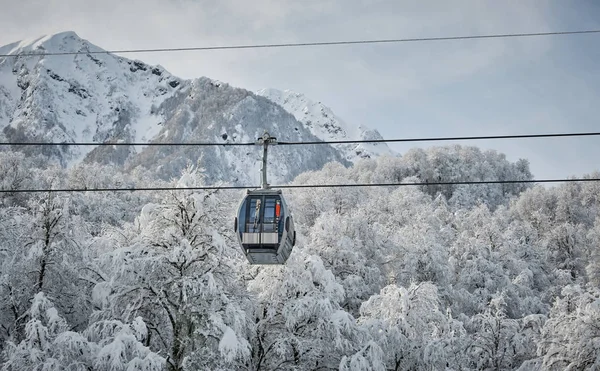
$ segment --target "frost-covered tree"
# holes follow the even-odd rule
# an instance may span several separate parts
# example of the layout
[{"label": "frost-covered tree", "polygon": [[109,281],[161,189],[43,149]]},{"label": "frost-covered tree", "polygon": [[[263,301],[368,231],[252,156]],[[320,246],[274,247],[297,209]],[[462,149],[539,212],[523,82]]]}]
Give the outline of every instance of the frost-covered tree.
[{"label": "frost-covered tree", "polygon": [[455,313],[463,313],[469,317],[485,311],[488,303],[496,292],[500,292],[506,287],[510,285],[510,278],[504,268],[502,262],[498,259],[501,255],[500,248],[502,241],[501,226],[494,224],[492,214],[485,204],[467,211],[460,211],[454,221],[457,232],[457,237],[450,248],[451,257],[449,261],[455,280],[453,290],[452,308]]},{"label": "frost-covered tree", "polygon": [[512,361],[512,364],[516,367],[520,365],[520,370],[536,370],[541,363],[540,359],[537,355],[537,349],[541,339],[542,328],[548,318],[542,314],[530,314],[519,320],[519,331],[513,339],[513,345],[514,353]]},{"label": "frost-covered tree", "polygon": [[13,227],[20,227],[6,234],[4,257],[1,261],[3,270],[0,279],[0,295],[2,303],[0,307],[0,316],[8,320],[0,326],[3,330],[0,336],[5,336],[18,343],[24,335],[24,325],[28,318],[27,309],[35,294],[41,291],[54,298],[57,307],[74,328],[82,328],[87,322],[87,309],[85,299],[85,283],[79,280],[78,268],[82,266],[82,247],[86,246],[85,224],[70,214],[70,198],[51,192],[46,194],[35,195],[28,200],[28,208],[4,208],[3,213],[8,212],[12,219]]},{"label": "frost-covered tree", "polygon": [[[140,317],[136,317],[130,325],[117,320],[109,320],[94,322],[84,332],[85,338],[88,342],[92,360],[90,369],[106,371],[120,370],[133,371],[157,371],[164,370],[166,363],[164,358],[151,350],[143,344],[149,336],[147,326]],[[61,344],[63,349],[74,350],[72,343]],[[88,354],[82,350],[81,354]],[[73,338],[77,339],[76,334]]]},{"label": "frost-covered tree", "polygon": [[461,323],[455,320],[441,308],[437,290],[433,284],[429,283],[412,284],[408,289],[395,285],[389,285],[383,288],[379,294],[373,296],[362,305],[359,323],[368,331],[372,338],[383,351],[385,366],[387,370],[405,370],[428,369],[434,370],[463,365],[463,354],[465,347],[465,331]]},{"label": "frost-covered tree", "polygon": [[506,304],[502,295],[493,298],[490,302],[489,307],[485,312],[475,315],[472,320],[472,324],[476,329],[473,335],[473,342],[470,347],[472,353],[478,369],[491,370],[497,370],[508,369],[514,367],[513,360],[517,352],[516,345],[516,339],[519,328],[518,320],[511,319],[506,316]]},{"label": "frost-covered tree", "polygon": [[376,342],[371,340],[357,352],[351,356],[344,356],[341,361],[339,371],[365,371],[369,370],[378,371],[384,371],[386,370],[383,351]]},{"label": "frost-covered tree", "polygon": [[[87,223],[89,231],[92,236],[99,236],[105,227],[114,226],[122,227],[125,222],[133,222],[145,204],[156,201],[159,194],[147,192],[78,192],[71,195],[71,201],[72,213],[82,218]],[[66,176],[69,188],[80,189],[118,188],[154,187],[166,186],[165,182],[158,181],[150,178],[141,168],[132,173],[122,173],[115,167],[93,164],[80,164],[68,170]]]},{"label": "frost-covered tree", "polygon": [[[290,203],[296,221],[299,226],[311,227],[320,215],[350,215],[355,211],[361,195],[363,191],[356,189],[324,188],[309,188],[290,194]],[[294,184],[318,184],[347,183],[350,177],[349,170],[337,163],[329,163],[320,171],[307,172],[300,175],[294,180]]]},{"label": "frost-covered tree", "polygon": [[[68,330],[68,326],[65,320],[61,317],[51,301],[47,299],[44,293],[40,292],[33,297],[33,302],[28,312],[29,321],[25,325],[25,338],[21,341],[17,343],[9,342],[6,351],[6,358],[7,360],[2,369],[7,371],[32,369],[60,369],[61,360],[55,358],[53,353],[61,350],[60,345],[56,347],[55,342],[60,335]],[[76,365],[75,369],[85,369]],[[62,342],[58,340],[59,345]]]},{"label": "frost-covered tree", "polygon": [[247,301],[231,260],[233,254],[223,232],[225,227],[221,200],[213,193],[180,193],[172,192],[159,204],[145,206],[135,225],[130,225],[123,234],[115,233],[115,242],[119,247],[104,260],[105,277],[113,277],[108,281],[99,283],[96,287],[94,299],[101,308],[93,317],[101,319],[115,318],[124,320],[141,315],[148,327],[147,345],[166,354],[167,367],[171,370],[219,369],[243,368],[249,357],[250,351],[248,342],[250,317],[246,312]]},{"label": "frost-covered tree", "polygon": [[48,279],[47,275],[50,267],[53,263],[52,259],[61,248],[66,236],[65,226],[65,222],[68,218],[68,200],[59,196],[52,192],[39,198],[35,198],[30,201],[30,207],[34,214],[34,220],[31,232],[31,241],[24,247],[30,249],[36,257],[37,262],[36,267],[36,274],[34,286],[36,291],[42,291],[44,288],[44,284]]},{"label": "frost-covered tree", "polygon": [[[41,168],[47,168],[49,163],[41,157],[29,157],[21,152],[3,151],[0,150],[0,174],[3,174],[0,178],[0,190],[5,191],[12,191],[36,188],[40,183],[39,178],[42,173]],[[0,206],[25,206],[28,197],[28,193],[6,192],[0,195]]]},{"label": "frost-covered tree", "polygon": [[401,189],[390,194],[389,207],[398,211],[390,213],[385,222],[388,230],[388,239],[391,243],[387,250],[387,269],[391,270],[396,283],[402,286],[408,286],[413,282],[431,282],[444,286],[450,278],[450,274],[447,263],[449,258],[448,243],[452,233],[444,224],[445,212],[443,205],[438,208],[433,204],[427,195],[416,189]]},{"label": "frost-covered tree", "polygon": [[369,213],[362,210],[357,210],[347,216],[323,214],[316,221],[304,245],[304,250],[312,254],[317,254],[322,260],[325,266],[330,270],[344,289],[345,297],[342,303],[343,308],[354,315],[358,315],[358,310],[362,302],[380,289],[382,282],[381,272],[379,266],[381,262],[380,255],[381,244],[371,238],[370,232],[365,230],[371,228],[370,224],[365,222],[365,218]]},{"label": "frost-covered tree", "polygon": [[542,369],[551,370],[594,370],[600,368],[600,322],[600,290],[596,287],[591,286],[585,289],[577,285],[571,285],[564,288],[552,307],[549,318],[542,330],[541,340],[538,347],[538,354],[543,358]]},{"label": "frost-covered tree", "polygon": [[9,371],[32,370],[61,370],[138,371],[148,370],[155,371],[163,370],[165,359],[152,352],[140,342],[146,335],[146,327],[140,318],[136,318],[131,325],[124,324],[118,321],[103,321],[95,323],[82,334],[77,332],[70,331],[66,321],[58,312],[54,304],[41,292],[36,294],[29,312],[29,320],[26,325],[26,337],[18,344],[9,342],[6,351],[6,361],[3,366],[2,370]]},{"label": "frost-covered tree", "polygon": [[587,236],[589,247],[590,252],[589,257],[586,268],[587,277],[589,278],[590,282],[597,286],[600,286],[600,217],[598,217],[595,222],[593,229],[589,231]]},{"label": "frost-covered tree", "polygon": [[24,315],[29,307],[29,300],[32,296],[32,289],[33,283],[28,273],[30,268],[26,256],[23,252],[23,247],[28,239],[29,216],[23,208],[9,207],[0,209],[0,255],[0,352],[4,347],[5,340],[10,339],[18,342],[22,336],[26,319]]},{"label": "frost-covered tree", "polygon": [[256,337],[253,342],[252,369],[259,370],[287,369],[292,370],[337,369],[343,356],[354,352],[356,344],[360,343],[361,335],[352,316],[340,307],[344,297],[343,288],[319,258],[298,251],[293,253],[285,267],[263,268],[249,284],[250,290],[257,296],[258,302],[256,306]]},{"label": "frost-covered tree", "polygon": [[[504,180],[527,180],[532,178],[527,160],[520,160],[514,164],[507,161],[504,155],[491,150],[483,152],[478,147],[466,147],[458,145],[453,146],[433,147],[426,150],[422,149],[411,149],[400,160],[405,170],[401,172],[404,177],[416,176],[423,182],[435,183],[440,182],[475,181]],[[422,189],[434,197],[441,193],[455,207],[469,207],[482,203],[493,209],[498,205],[506,203],[510,196],[518,194],[529,187],[525,184],[513,183],[515,184],[459,185],[450,184],[426,186]]]}]

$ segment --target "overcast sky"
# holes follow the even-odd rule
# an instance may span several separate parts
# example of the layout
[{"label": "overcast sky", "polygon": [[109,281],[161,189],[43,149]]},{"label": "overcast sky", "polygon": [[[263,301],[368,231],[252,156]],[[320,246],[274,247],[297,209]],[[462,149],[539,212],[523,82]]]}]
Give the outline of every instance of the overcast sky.
[{"label": "overcast sky", "polygon": [[[123,56],[163,66],[172,73],[183,78],[206,76],[254,91],[266,87],[298,91],[331,107],[335,113],[349,123],[375,128],[386,138],[515,134],[600,131],[598,122],[600,79],[600,34],[586,35],[345,46],[142,54],[128,54]],[[523,1],[331,0],[93,0],[0,0],[0,45],[69,30],[105,49],[127,49],[389,38],[404,38],[600,29],[600,2],[591,0],[563,1],[527,0]],[[509,160],[528,159],[536,178],[578,176],[600,169],[600,137],[473,142],[464,143],[505,152]],[[426,147],[437,143],[389,145],[400,153],[413,146]]]}]

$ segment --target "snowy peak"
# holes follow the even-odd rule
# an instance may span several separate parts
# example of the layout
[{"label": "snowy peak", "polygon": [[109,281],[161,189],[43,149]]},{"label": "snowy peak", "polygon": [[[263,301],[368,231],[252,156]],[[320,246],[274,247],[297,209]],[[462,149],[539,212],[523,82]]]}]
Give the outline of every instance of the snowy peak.
[{"label": "snowy peak", "polygon": [[302,122],[314,135],[324,140],[357,139],[359,134],[356,128],[351,128],[345,123],[334,115],[330,108],[320,103],[308,99],[305,95],[288,90],[282,91],[275,89],[261,89],[256,94],[263,96],[280,105],[287,111],[294,115],[298,121]]},{"label": "snowy peak", "polygon": [[[335,115],[331,109],[320,102],[315,102],[302,94],[287,90],[283,91],[275,89],[263,89],[256,92],[257,95],[263,96],[284,108],[306,127],[314,135],[324,141],[343,140],[371,140],[384,139],[378,131],[362,126],[353,126],[348,124],[343,120]],[[362,158],[368,158],[385,154],[396,155],[385,143],[339,144],[334,146],[342,152],[348,161],[354,162]]]},{"label": "snowy peak", "polygon": [[[4,53],[16,56],[0,58],[0,133],[10,141],[27,141],[66,142],[120,140],[136,141],[151,140],[159,131],[163,118],[154,109],[182,87],[182,81],[172,76],[160,66],[149,66],[140,61],[133,61],[103,52],[104,50],[79,37],[73,32],[65,32],[40,38],[14,43],[1,48]],[[80,161],[93,149],[89,147],[52,149],[55,153],[46,153],[57,157],[65,165]],[[50,56],[19,54],[70,53],[82,53]],[[120,157],[116,163],[122,163],[129,154]]]},{"label": "snowy peak", "polygon": [[103,52],[104,50],[79,37],[74,31],[66,31],[64,32],[48,35],[36,39],[24,40],[8,45],[1,49],[4,49],[2,54],[9,54],[14,55],[24,53],[42,53],[46,52],[59,53],[66,53],[86,51],[97,52]]}]

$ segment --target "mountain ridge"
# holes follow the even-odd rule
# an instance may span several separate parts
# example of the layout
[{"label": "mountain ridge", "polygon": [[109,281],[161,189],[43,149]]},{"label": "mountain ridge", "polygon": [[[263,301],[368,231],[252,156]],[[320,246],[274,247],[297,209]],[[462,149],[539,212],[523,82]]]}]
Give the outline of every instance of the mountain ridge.
[{"label": "mountain ridge", "polygon": [[[325,141],[352,140],[373,140],[384,139],[379,132],[361,125],[357,127],[348,124],[334,113],[329,107],[319,102],[315,102],[303,94],[289,90],[279,90],[272,88],[264,88],[255,93],[265,97],[278,104],[293,115],[297,120],[301,122],[316,136]],[[385,154],[394,156],[398,155],[384,143],[360,143],[356,144],[335,144],[334,147],[344,154],[345,159],[353,163],[361,159],[379,156]]]},{"label": "mountain ridge", "polygon": [[[328,133],[314,129],[306,120],[297,120],[297,112],[260,92],[256,93],[205,77],[187,80],[176,77],[161,66],[155,66],[115,55],[79,37],[73,30],[13,43],[0,48],[4,53],[15,56],[0,58],[0,136],[10,142],[40,141],[45,142],[101,142],[110,141],[133,142],[224,142],[255,141],[265,130],[282,140],[297,141],[341,140],[349,138],[346,132]],[[207,181],[212,183],[229,180],[236,184],[253,182],[260,167],[260,150],[239,147],[144,147],[122,146],[46,146],[18,148],[27,154],[42,154],[55,159],[66,168],[83,161],[117,165],[132,170],[139,166],[151,170],[156,176],[166,179],[177,176],[191,162],[207,168]],[[302,172],[320,169],[328,162],[337,161],[347,166],[361,157],[370,157],[377,152],[358,154],[355,147],[315,145],[301,148],[273,147],[269,154],[269,174],[274,183],[287,182]],[[342,121],[327,108],[327,112],[339,126]],[[43,53],[80,53],[81,54],[47,56]],[[24,53],[38,53],[42,55],[18,56]],[[356,128],[360,136],[369,131]],[[313,102],[303,96],[302,102]],[[353,128],[344,123],[347,132]]]}]

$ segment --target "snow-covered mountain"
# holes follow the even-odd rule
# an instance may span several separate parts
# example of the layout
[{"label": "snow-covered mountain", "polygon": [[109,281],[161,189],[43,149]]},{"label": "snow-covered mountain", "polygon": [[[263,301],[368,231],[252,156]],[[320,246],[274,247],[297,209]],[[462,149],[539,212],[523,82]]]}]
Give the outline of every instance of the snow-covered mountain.
[{"label": "snow-covered mountain", "polygon": [[[111,54],[70,32],[65,32],[32,40],[18,42],[0,48],[0,53],[15,56],[0,58],[0,139],[12,142],[40,141],[47,142],[218,142],[229,143],[254,141],[266,131],[283,141],[307,141],[382,138],[377,131],[346,124],[322,104],[313,102],[301,94],[270,89],[254,93],[203,77],[187,81],[174,76],[160,66],[152,66],[138,60],[131,60]],[[70,166],[82,161],[118,164],[127,168],[144,167],[165,179],[175,176],[190,162],[205,167],[208,183],[222,181],[237,184],[258,184],[259,178],[261,147],[235,146],[227,147],[159,146],[54,146],[34,147],[26,146],[18,149],[30,153],[42,153],[58,159],[63,166]],[[272,147],[269,158],[269,177],[272,184],[289,181],[302,172],[319,169],[327,162],[338,161],[346,165],[358,159],[391,152],[385,144],[363,145],[278,146]],[[78,54],[28,56],[23,53],[71,53]]]},{"label": "snow-covered mountain", "polygon": [[[287,90],[283,91],[270,88],[258,90],[257,94],[263,96],[280,105],[308,128],[312,134],[324,141],[357,140],[373,140],[384,139],[378,131],[362,126],[353,126],[348,124],[334,114],[331,109],[320,102],[314,102],[303,94]],[[361,143],[359,144],[335,144],[334,147],[338,149],[348,161],[353,162],[363,158],[368,158],[385,154],[396,155],[385,143]]]},{"label": "snow-covered mountain", "polygon": [[[156,107],[175,94],[181,87],[182,80],[171,75],[160,66],[150,67],[139,61],[133,61],[110,54],[81,54],[77,55],[42,56],[24,56],[0,58],[0,129],[8,141],[81,142],[100,142],[109,140],[144,141],[152,139],[161,129],[162,117],[156,113]],[[0,48],[1,54],[80,52],[102,52],[103,50],[80,38],[73,32],[65,32],[33,40],[19,42]],[[64,166],[80,162],[94,147],[65,147],[58,148],[44,147],[44,152],[56,156]],[[119,147],[113,154],[113,160],[122,163],[131,149]],[[40,150],[30,147],[23,150],[35,151]]]}]

